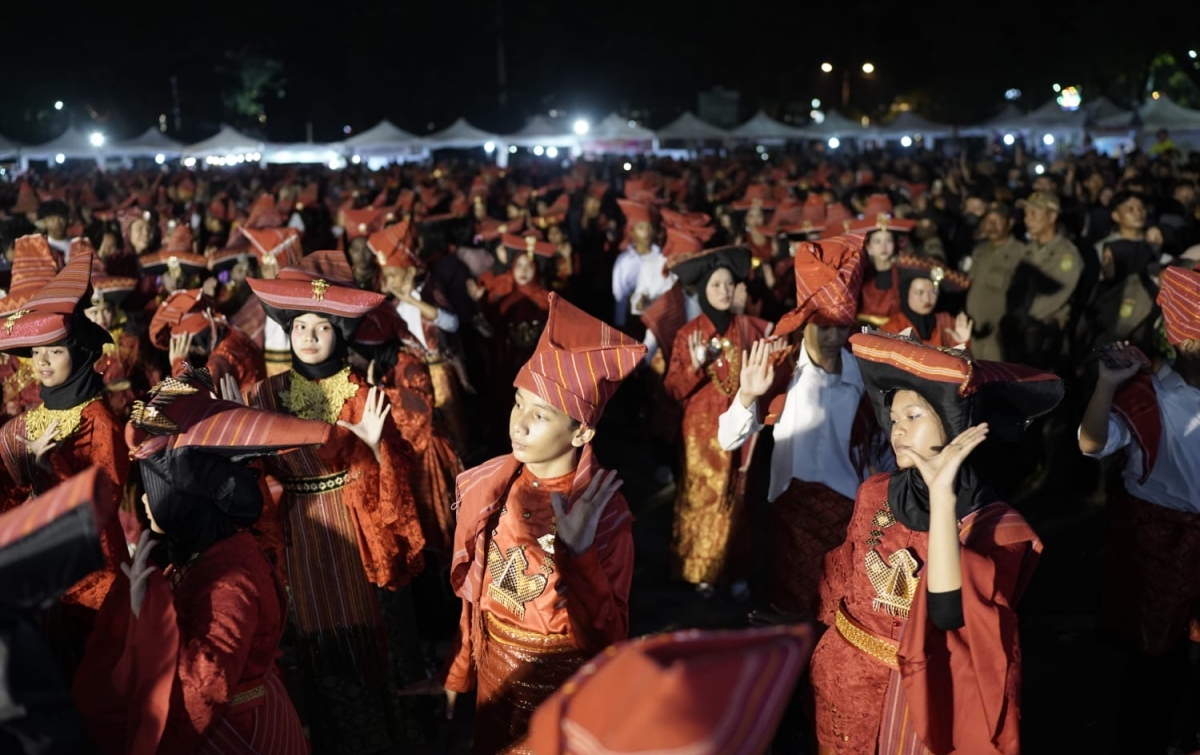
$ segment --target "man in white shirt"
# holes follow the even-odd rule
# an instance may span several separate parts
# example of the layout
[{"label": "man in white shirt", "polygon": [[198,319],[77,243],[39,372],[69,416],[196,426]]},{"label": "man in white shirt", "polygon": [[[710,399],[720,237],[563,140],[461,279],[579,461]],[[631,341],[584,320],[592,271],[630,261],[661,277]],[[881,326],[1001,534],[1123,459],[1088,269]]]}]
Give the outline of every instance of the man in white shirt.
[{"label": "man in white shirt", "polygon": [[[1163,270],[1157,302],[1162,309],[1167,339],[1175,351],[1175,359],[1149,372],[1150,361],[1135,347],[1120,343],[1102,351],[1097,384],[1078,431],[1079,448],[1084,454],[1098,459],[1126,449],[1125,489],[1118,492],[1113,510],[1107,568],[1102,577],[1101,627],[1128,642],[1132,654],[1125,673],[1137,676],[1138,682],[1121,684],[1131,693],[1122,703],[1118,720],[1131,722],[1127,730],[1118,732],[1119,750],[1141,747],[1163,751],[1193,752],[1199,745],[1200,715],[1200,463],[1200,273],[1172,266]],[[1171,741],[1152,742],[1146,739],[1168,733]]]},{"label": "man in white shirt", "polygon": [[779,612],[809,617],[816,613],[817,590],[825,554],[843,543],[859,485],[872,473],[893,466],[887,457],[855,358],[845,346],[856,317],[863,262],[862,241],[851,236],[801,244],[796,253],[797,307],[782,318],[775,332],[782,338],[802,328],[803,339],[789,347],[786,340],[758,341],[744,357],[739,394],[718,422],[718,442],[725,451],[737,449],[766,425],[774,425],[774,446],[768,491],[769,511],[768,573],[771,604]]},{"label": "man in white shirt", "polygon": [[660,276],[663,264],[661,248],[653,242],[654,229],[651,222],[650,209],[641,203],[619,198],[618,202],[626,219],[626,236],[629,240],[629,245],[618,256],[614,264],[612,282],[615,302],[614,323],[618,328],[627,325],[629,313],[640,314],[649,300],[643,301],[644,291],[635,299],[635,293],[641,280],[645,259],[649,258],[652,267],[656,258]]}]

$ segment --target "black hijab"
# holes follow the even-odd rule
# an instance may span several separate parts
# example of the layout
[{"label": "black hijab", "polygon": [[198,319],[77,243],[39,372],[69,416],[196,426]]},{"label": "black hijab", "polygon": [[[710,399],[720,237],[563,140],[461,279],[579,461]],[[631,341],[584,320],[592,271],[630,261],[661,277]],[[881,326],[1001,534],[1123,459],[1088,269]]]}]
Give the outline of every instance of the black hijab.
[{"label": "black hijab", "polygon": [[103,344],[112,342],[111,335],[77,311],[72,317],[69,335],[65,343],[71,360],[72,372],[62,384],[51,387],[42,386],[40,396],[47,409],[56,410],[70,409],[100,394],[104,389],[103,377],[95,371],[95,363],[103,356]]},{"label": "black hijab", "polygon": [[733,314],[731,310],[720,311],[713,307],[707,298],[706,289],[711,276],[719,269],[724,268],[730,272],[735,284],[745,281],[749,277],[751,254],[747,247],[723,247],[704,252],[699,256],[676,265],[672,270],[683,285],[694,288],[702,311],[713,324],[718,335],[724,335],[732,321]]},{"label": "black hijab", "polygon": [[925,315],[920,315],[914,312],[909,305],[908,298],[911,285],[915,280],[923,278],[927,280],[931,280],[928,275],[901,271],[900,278],[899,295],[901,311],[913,325],[914,330],[922,341],[929,341],[933,336],[936,326],[936,313],[932,311]]},{"label": "black hijab", "polygon": [[719,270],[724,269],[734,272],[725,266],[717,266],[708,271],[699,282],[696,287],[698,302],[702,311],[714,325],[717,334],[723,336],[729,328],[733,314],[730,307],[723,310],[716,309],[707,298],[707,286],[712,276]]},{"label": "black hijab", "polygon": [[162,451],[140,462],[141,474],[150,510],[156,523],[165,533],[168,561],[178,567],[216,543],[255,523],[261,514],[263,503],[256,470],[220,455],[189,447]]},{"label": "black hijab", "polygon": [[333,332],[335,341],[334,348],[329,358],[317,364],[307,364],[300,359],[293,348],[291,359],[292,370],[310,381],[318,381],[332,376],[345,367],[349,355],[348,343],[336,327]]}]

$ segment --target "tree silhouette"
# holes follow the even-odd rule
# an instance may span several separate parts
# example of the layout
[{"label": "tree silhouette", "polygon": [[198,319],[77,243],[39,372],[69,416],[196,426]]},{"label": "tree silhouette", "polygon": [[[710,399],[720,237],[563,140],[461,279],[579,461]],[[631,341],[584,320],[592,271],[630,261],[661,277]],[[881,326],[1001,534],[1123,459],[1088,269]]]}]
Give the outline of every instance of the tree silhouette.
[{"label": "tree silhouette", "polygon": [[227,120],[235,127],[243,129],[263,129],[267,124],[267,101],[282,99],[286,94],[285,88],[286,80],[283,74],[283,64],[280,60],[242,48],[242,50],[225,52],[223,61],[218,67],[219,73],[232,79],[229,85],[222,90],[222,98]]}]

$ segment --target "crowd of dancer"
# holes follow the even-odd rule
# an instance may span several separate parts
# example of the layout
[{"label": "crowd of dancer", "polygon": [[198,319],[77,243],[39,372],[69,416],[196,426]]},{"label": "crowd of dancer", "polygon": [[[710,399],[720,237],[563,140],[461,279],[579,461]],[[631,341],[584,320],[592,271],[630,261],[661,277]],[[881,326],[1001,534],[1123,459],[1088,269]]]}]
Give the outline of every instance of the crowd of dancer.
[{"label": "crowd of dancer", "polygon": [[[0,375],[7,421],[0,430],[0,657],[12,659],[0,695],[0,744],[29,752],[370,754],[428,745],[465,694],[475,694],[473,752],[619,752],[1018,753],[1021,699],[1020,605],[1043,544],[1016,507],[1033,492],[1104,493],[1111,536],[1096,578],[1103,581],[1100,630],[1127,657],[1137,699],[1124,700],[1119,752],[1187,753],[1200,748],[1200,581],[1200,340],[1200,155],[1067,156],[1035,174],[1020,151],[981,158],[794,155],[767,165],[755,154],[680,162],[532,164],[506,169],[462,163],[335,171],[292,167],[32,174],[0,187]],[[661,487],[675,486],[668,577],[755,607],[756,628],[629,637],[635,522],[618,477],[593,450],[596,436],[617,425],[644,427],[640,442]],[[766,501],[769,540],[759,580],[749,521],[758,501]],[[1078,478],[1079,459],[1118,456],[1113,475]],[[801,712],[805,742],[774,738],[784,712]]]}]

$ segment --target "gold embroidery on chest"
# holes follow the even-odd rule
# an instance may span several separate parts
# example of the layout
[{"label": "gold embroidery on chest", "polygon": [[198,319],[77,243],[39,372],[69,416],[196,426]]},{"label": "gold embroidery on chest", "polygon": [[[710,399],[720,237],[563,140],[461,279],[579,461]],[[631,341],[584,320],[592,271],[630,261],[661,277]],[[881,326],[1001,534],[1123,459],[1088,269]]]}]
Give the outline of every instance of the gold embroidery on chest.
[{"label": "gold embroidery on chest", "polygon": [[870,581],[876,592],[876,596],[872,601],[872,609],[896,616],[907,618],[920,580],[916,575],[917,563],[907,549],[901,549],[891,554],[886,563],[875,549],[869,549],[866,554],[865,561],[866,570]]},{"label": "gold embroidery on chest", "polygon": [[332,424],[336,423],[345,402],[356,395],[359,386],[349,380],[350,369],[348,366],[328,378],[318,381],[311,381],[294,372],[290,373],[290,384],[288,389],[281,392],[280,399],[283,406],[294,416],[304,419],[323,421]]},{"label": "gold embroidery on chest", "polygon": [[556,524],[552,524],[550,532],[538,538],[537,541],[543,552],[543,560],[541,570],[544,575],[549,575],[554,573],[555,538],[557,529]]},{"label": "gold embroidery on chest", "polygon": [[81,423],[81,414],[85,408],[99,399],[98,395],[70,409],[58,410],[47,409],[44,405],[40,405],[28,411],[25,416],[25,423],[26,437],[31,440],[36,440],[41,437],[56,419],[59,423],[54,439],[56,441],[62,441],[70,437],[78,428]]},{"label": "gold embroidery on chest", "polygon": [[526,546],[520,545],[509,549],[502,555],[499,546],[492,540],[488,545],[487,562],[491,580],[488,586],[489,595],[512,612],[518,619],[523,619],[525,614],[524,604],[537,598],[543,594],[548,584],[548,578],[543,574],[526,575],[529,563],[524,551]]}]

